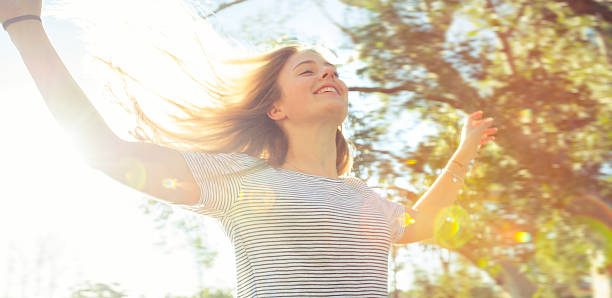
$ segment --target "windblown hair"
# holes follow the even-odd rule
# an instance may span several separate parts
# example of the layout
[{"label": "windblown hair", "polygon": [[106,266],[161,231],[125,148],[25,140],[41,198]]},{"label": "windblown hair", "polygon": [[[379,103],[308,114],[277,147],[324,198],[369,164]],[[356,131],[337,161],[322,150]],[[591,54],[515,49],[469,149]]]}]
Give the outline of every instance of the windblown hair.
[{"label": "windblown hair", "polygon": [[[251,66],[245,74],[233,79],[222,78],[214,72],[215,80],[201,85],[216,104],[214,107],[187,106],[168,99],[165,100],[178,108],[188,116],[181,118],[172,116],[183,132],[170,131],[152,120],[143,112],[134,97],[130,97],[132,106],[130,110],[138,116],[139,125],[131,134],[138,140],[176,148],[176,143],[193,148],[197,151],[211,153],[223,153],[240,152],[266,160],[272,167],[278,167],[285,162],[288,149],[288,140],[286,135],[276,123],[266,115],[275,102],[281,99],[282,92],[278,83],[278,73],[292,55],[304,49],[298,45],[282,47],[259,56],[250,58],[229,60],[225,63]],[[352,159],[347,141],[343,135],[341,125],[336,132],[336,167],[339,175],[347,175],[352,165]],[[150,135],[144,132],[149,129]]]}]

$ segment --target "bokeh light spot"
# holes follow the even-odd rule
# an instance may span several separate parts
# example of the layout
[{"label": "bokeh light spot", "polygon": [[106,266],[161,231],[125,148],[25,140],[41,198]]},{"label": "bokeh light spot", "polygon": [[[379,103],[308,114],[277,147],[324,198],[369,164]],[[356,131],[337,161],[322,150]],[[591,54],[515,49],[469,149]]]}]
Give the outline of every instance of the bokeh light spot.
[{"label": "bokeh light spot", "polygon": [[469,213],[464,208],[454,205],[441,210],[436,217],[434,225],[434,234],[435,238],[443,247],[452,248],[458,248],[464,244],[473,237],[473,225]]},{"label": "bokeh light spot", "polygon": [[487,266],[488,262],[486,257],[482,257],[477,260],[477,266],[481,268],[485,268]]},{"label": "bokeh light spot", "polygon": [[523,243],[530,242],[532,238],[531,234],[528,232],[518,232],[516,233],[515,234],[515,240],[516,242]]},{"label": "bokeh light spot", "polygon": [[532,121],[532,111],[529,109],[524,109],[519,112],[519,121],[523,123],[528,123]]},{"label": "bokeh light spot", "polygon": [[411,159],[412,160],[408,160],[404,163],[407,165],[412,165],[417,163],[417,160]]}]

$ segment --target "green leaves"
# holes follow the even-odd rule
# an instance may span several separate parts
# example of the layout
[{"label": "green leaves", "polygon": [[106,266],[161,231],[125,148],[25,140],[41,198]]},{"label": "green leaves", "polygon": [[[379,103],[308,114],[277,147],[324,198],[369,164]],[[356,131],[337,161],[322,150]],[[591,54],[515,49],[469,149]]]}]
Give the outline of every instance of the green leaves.
[{"label": "green leaves", "polygon": [[[427,136],[415,147],[392,149],[397,158],[372,150],[366,154],[357,152],[356,166],[369,175],[384,175],[384,181],[394,181],[393,177],[407,177],[418,191],[425,191],[453,152],[457,133],[450,119],[480,109],[495,118],[499,129],[494,146],[483,148],[478,159],[480,164],[468,178],[466,190],[459,196],[458,205],[481,220],[474,223],[474,237],[453,248],[473,260],[488,259],[486,269],[493,275],[496,260],[502,258],[528,263],[531,280],[548,289],[539,292],[554,294],[560,283],[585,277],[588,259],[582,246],[567,242],[561,232],[544,234],[552,236],[550,246],[537,238],[540,223],[551,220],[551,212],[567,213],[567,198],[581,197],[587,189],[601,200],[611,197],[612,187],[609,182],[610,150],[612,146],[612,122],[608,119],[612,113],[612,53],[611,26],[595,14],[578,15],[563,1],[528,1],[510,0],[484,6],[478,1],[462,1],[460,7],[444,1],[393,1],[389,10],[385,1],[362,1],[360,6],[372,14],[372,23],[348,28],[359,41],[355,46],[366,65],[357,72],[364,79],[381,87],[405,84],[417,86],[410,91],[390,93],[385,105],[403,101],[401,108],[419,111],[424,119],[432,122],[437,132]],[[535,230],[519,230],[507,241],[497,237],[503,229],[495,224],[501,217],[516,225],[529,225]],[[397,119],[383,112],[376,122],[362,121],[356,131],[377,131],[377,127],[397,125]],[[357,132],[360,141],[374,148],[384,146],[384,136]],[[450,36],[453,19],[473,25],[461,35]],[[593,232],[571,234],[578,243]],[[456,244],[441,237],[437,241],[448,248]],[[606,245],[594,243],[591,249],[607,251]],[[557,252],[556,258],[543,258],[551,249]],[[398,165],[381,167],[382,159]],[[454,229],[441,229],[441,233],[451,235]],[[564,272],[563,278],[557,278],[555,269]],[[564,223],[569,230],[577,224]],[[602,169],[606,163],[609,167],[606,175]],[[481,208],[486,201],[490,208]],[[585,269],[571,271],[569,267]]]}]

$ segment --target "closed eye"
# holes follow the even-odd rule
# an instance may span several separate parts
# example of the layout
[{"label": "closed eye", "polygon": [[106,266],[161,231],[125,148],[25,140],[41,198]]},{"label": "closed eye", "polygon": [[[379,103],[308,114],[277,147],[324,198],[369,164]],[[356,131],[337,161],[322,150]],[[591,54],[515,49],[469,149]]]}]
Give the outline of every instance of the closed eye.
[{"label": "closed eye", "polygon": [[[299,74],[301,75],[307,73],[313,73],[312,71],[308,70]],[[339,78],[339,74],[338,72],[334,72],[334,75],[337,77],[335,78]]]}]

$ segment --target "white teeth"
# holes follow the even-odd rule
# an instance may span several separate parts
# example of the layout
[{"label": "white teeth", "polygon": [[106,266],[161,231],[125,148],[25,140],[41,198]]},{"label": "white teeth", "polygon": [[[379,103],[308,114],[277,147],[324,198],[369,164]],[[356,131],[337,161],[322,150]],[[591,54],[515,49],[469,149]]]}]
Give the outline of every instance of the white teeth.
[{"label": "white teeth", "polygon": [[317,94],[323,93],[324,92],[331,91],[335,93],[337,93],[335,89],[336,88],[330,87],[327,87],[323,88],[316,93]]}]

